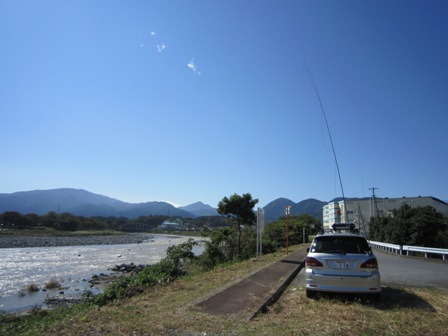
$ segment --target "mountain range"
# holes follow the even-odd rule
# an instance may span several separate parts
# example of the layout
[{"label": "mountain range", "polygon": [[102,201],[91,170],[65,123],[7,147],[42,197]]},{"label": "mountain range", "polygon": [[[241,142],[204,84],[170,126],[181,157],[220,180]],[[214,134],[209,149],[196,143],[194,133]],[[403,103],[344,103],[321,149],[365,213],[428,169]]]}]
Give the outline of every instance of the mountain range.
[{"label": "mountain range", "polygon": [[[139,203],[129,203],[80,189],[62,188],[58,189],[26,191],[11,193],[0,193],[0,213],[14,211],[24,214],[33,213],[42,215],[52,211],[60,213],[66,212],[85,217],[95,216],[135,218],[139,216],[162,215],[187,218],[194,218],[204,216],[218,216],[217,209],[201,202],[197,202],[186,206],[177,208],[169,203],[159,201]],[[327,203],[314,199],[308,199],[297,203],[285,198],[278,198],[265,206],[265,222],[271,222],[285,215],[285,206],[291,206],[290,215],[308,214],[322,220],[322,207]]]}]

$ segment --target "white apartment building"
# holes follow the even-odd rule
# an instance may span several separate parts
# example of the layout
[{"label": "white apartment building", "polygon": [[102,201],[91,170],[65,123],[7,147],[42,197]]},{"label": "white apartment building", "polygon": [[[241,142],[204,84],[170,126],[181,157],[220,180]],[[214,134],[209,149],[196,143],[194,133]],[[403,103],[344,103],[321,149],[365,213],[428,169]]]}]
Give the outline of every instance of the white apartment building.
[{"label": "white apartment building", "polygon": [[448,204],[436,198],[428,196],[424,197],[417,197],[389,198],[366,198],[358,199],[352,198],[337,202],[331,202],[323,207],[323,229],[331,229],[332,225],[336,223],[355,223],[358,228],[360,224],[367,225],[371,218],[377,215],[382,216],[392,215],[393,210],[400,208],[402,204],[407,204],[412,207],[423,206],[432,206],[439,212],[448,217]]}]

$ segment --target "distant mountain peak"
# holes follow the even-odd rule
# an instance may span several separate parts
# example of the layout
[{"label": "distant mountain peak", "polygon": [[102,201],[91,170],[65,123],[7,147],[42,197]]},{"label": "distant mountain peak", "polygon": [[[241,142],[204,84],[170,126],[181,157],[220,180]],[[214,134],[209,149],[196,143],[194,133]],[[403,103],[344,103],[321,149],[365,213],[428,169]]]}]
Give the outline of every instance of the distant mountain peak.
[{"label": "distant mountain peak", "polygon": [[209,205],[202,202],[195,202],[195,203],[182,207],[178,208],[192,213],[196,215],[197,216],[214,216],[218,215],[217,210]]},{"label": "distant mountain peak", "polygon": [[195,217],[195,215],[185,210],[179,209],[168,203],[164,202],[128,203],[102,195],[92,193],[83,189],[63,188],[58,189],[26,191],[8,194],[0,194],[0,213],[8,211],[16,211],[23,214],[34,213],[41,215],[52,211],[57,212],[68,212],[75,215],[90,216],[109,216],[135,218],[141,216],[161,215],[181,217]]},{"label": "distant mountain peak", "polygon": [[285,216],[285,209],[287,206],[291,206],[290,213],[291,215],[295,215],[308,214],[322,221],[322,208],[326,203],[312,198],[304,200],[298,203],[296,203],[286,198],[279,198],[267,204],[264,208],[265,212],[265,221],[270,222],[276,220],[281,217]]},{"label": "distant mountain peak", "polygon": [[[57,189],[24,191],[12,193],[0,193],[0,214],[9,211],[16,211],[23,214],[33,213],[42,215],[52,211],[57,212],[67,212],[88,217],[97,216],[136,218],[140,216],[165,215],[163,216],[190,218],[199,217],[218,216],[217,209],[200,201],[178,208],[167,202],[161,201],[138,203],[128,203],[106,196],[93,193],[83,189],[64,188]],[[265,206],[265,222],[270,223],[285,215],[285,206],[291,206],[291,215],[308,214],[322,221],[322,208],[327,203],[312,198],[296,203],[286,198],[278,198]]]},{"label": "distant mountain peak", "polygon": [[199,206],[204,206],[205,204],[203,202],[199,201],[194,203],[193,203],[189,205],[187,205],[188,207]]}]

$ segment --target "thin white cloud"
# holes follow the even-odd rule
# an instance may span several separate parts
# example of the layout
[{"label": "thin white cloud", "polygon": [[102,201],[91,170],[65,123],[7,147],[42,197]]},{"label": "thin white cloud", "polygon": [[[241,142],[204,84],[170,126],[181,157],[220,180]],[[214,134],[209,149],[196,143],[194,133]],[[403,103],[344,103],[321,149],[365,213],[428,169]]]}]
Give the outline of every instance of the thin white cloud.
[{"label": "thin white cloud", "polygon": [[[153,47],[155,43],[155,46],[156,50],[160,53],[164,52],[168,47],[165,43],[159,42],[159,40],[158,36],[155,31],[151,31],[150,34],[152,42],[150,43]],[[192,58],[188,64],[187,62],[187,67],[191,69],[195,74],[200,75],[202,74],[197,65],[194,58]],[[141,47],[143,47],[144,46],[142,42]]]},{"label": "thin white cloud", "polygon": [[162,52],[163,50],[167,48],[168,47],[164,44],[157,44],[157,48],[158,52]]},{"label": "thin white cloud", "polygon": [[187,65],[192,71],[199,75],[201,75],[201,72],[199,71],[194,59],[193,57],[190,62]]},{"label": "thin white cloud", "polygon": [[163,43],[160,43],[158,37],[156,36],[156,32],[152,31],[153,32],[150,32],[151,37],[154,39],[155,45],[156,48],[159,53],[163,52],[167,47],[167,45]]},{"label": "thin white cloud", "polygon": [[194,59],[193,59],[186,65],[190,68],[194,71],[195,71],[195,68]]}]

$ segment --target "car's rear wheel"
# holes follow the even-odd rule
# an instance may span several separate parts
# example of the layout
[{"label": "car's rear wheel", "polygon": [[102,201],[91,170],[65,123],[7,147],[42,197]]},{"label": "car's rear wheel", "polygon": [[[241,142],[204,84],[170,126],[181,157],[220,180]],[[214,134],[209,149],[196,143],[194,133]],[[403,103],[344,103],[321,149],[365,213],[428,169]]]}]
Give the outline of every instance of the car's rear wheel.
[{"label": "car's rear wheel", "polygon": [[311,299],[315,299],[316,298],[316,294],[315,291],[311,290],[308,290],[307,288],[306,293],[307,298]]},{"label": "car's rear wheel", "polygon": [[371,296],[372,302],[376,302],[377,303],[381,301],[381,293],[374,293],[376,294],[371,294]]}]

